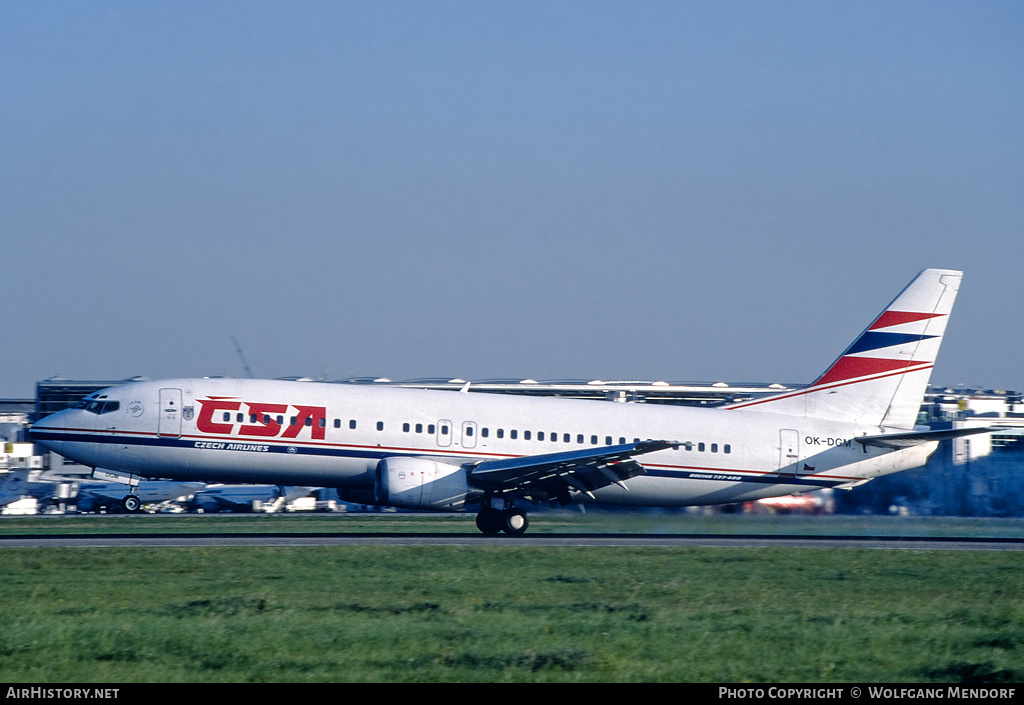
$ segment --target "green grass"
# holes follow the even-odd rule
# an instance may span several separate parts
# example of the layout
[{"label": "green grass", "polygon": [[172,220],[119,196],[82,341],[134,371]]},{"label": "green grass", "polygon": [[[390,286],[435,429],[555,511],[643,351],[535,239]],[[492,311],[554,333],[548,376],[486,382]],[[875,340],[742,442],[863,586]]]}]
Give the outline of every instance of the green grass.
[{"label": "green grass", "polygon": [[[784,515],[702,514],[673,511],[632,512],[591,510],[585,515],[573,510],[532,511],[529,535],[567,533],[682,534],[782,534],[894,536],[944,536],[1024,538],[1024,518],[954,518],[855,516],[834,515],[812,516]],[[331,514],[103,515],[75,516],[0,516],[0,535],[62,533],[168,533],[185,532],[220,533],[301,532],[356,533],[477,533],[474,513],[454,514],[352,513]]]},{"label": "green grass", "polygon": [[495,545],[481,548],[387,547],[124,549],[0,549],[0,682],[43,682],[560,681],[825,682],[1024,681],[1024,555],[1018,552],[895,551],[846,549],[546,548]]}]

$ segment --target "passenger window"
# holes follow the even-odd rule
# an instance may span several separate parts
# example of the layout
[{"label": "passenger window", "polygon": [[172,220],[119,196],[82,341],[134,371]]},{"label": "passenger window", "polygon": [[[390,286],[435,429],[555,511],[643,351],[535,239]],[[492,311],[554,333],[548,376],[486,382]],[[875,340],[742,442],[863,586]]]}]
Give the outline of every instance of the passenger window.
[{"label": "passenger window", "polygon": [[334,422],[334,427],[335,429],[339,429],[341,427],[341,423],[340,419],[335,419]]},{"label": "passenger window", "polygon": [[718,451],[718,444],[716,443],[712,443],[710,447],[711,452],[713,453],[717,453]]},{"label": "passenger window", "polygon": [[532,431],[526,430],[523,435],[525,441],[526,440],[531,440],[531,432]]},{"label": "passenger window", "polygon": [[[223,415],[223,421],[226,422],[230,422],[230,413],[228,412],[224,412]],[[98,402],[97,404],[97,408],[100,408],[101,406]]]},{"label": "passenger window", "polygon": [[240,423],[244,421],[244,414],[242,413],[237,413],[236,416],[236,421]]},{"label": "passenger window", "polygon": [[467,437],[472,437],[473,435],[474,430],[472,426],[466,426],[465,428],[465,432]]},{"label": "passenger window", "polygon": [[699,453],[700,452],[704,452],[705,450],[705,443],[701,442],[697,445]]},{"label": "passenger window", "polygon": [[583,434],[578,434],[577,437],[577,443],[582,445],[585,441],[584,436]]},{"label": "passenger window", "polygon": [[513,439],[517,439],[518,435],[518,431],[514,429],[510,431],[510,438]]},{"label": "passenger window", "polygon": [[596,435],[592,435],[590,441],[591,445],[597,445],[598,443],[598,438]]},{"label": "passenger window", "polygon": [[538,432],[538,439],[539,441],[543,441],[545,438],[545,434],[542,430],[541,432]]},{"label": "passenger window", "polygon": [[418,433],[422,433],[423,431],[423,424],[419,423],[415,425],[415,432]]},{"label": "passenger window", "polygon": [[565,443],[569,443],[571,442],[571,438],[570,434],[566,433],[564,434],[563,435],[563,442]]},{"label": "passenger window", "polygon": [[497,438],[501,439],[502,438],[504,437],[504,429],[499,428],[496,432]]},{"label": "passenger window", "polygon": [[427,427],[427,432],[432,435],[435,433],[435,425],[430,423]]},{"label": "passenger window", "polygon": [[353,419],[349,421],[349,428],[353,430],[357,428],[357,424],[356,420]]},{"label": "passenger window", "polygon": [[729,454],[731,453],[731,445],[729,444],[725,444],[723,448],[724,452],[724,453]]},{"label": "passenger window", "polygon": [[378,421],[376,425],[377,430],[379,431],[383,431],[384,429],[384,422],[382,421]]},{"label": "passenger window", "polygon": [[486,426],[481,429],[481,436],[486,439],[489,435],[489,430]]},{"label": "passenger window", "polygon": [[403,432],[407,433],[410,432],[410,424],[408,423],[404,423],[403,426]]},{"label": "passenger window", "polygon": [[625,437],[620,437],[619,439],[619,443],[620,445],[625,444],[626,440]]}]

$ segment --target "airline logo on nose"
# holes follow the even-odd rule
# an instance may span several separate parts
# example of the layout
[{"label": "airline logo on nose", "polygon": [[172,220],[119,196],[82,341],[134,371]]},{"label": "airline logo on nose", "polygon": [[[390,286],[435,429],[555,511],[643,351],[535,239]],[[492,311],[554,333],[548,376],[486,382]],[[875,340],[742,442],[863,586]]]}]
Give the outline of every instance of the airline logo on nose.
[{"label": "airline logo on nose", "polygon": [[[296,438],[303,429],[309,428],[311,440],[321,440],[325,439],[326,407],[250,402],[243,402],[231,397],[210,397],[196,400],[201,405],[196,424],[199,432],[209,434],[266,437]],[[221,414],[219,419],[214,415]]]}]

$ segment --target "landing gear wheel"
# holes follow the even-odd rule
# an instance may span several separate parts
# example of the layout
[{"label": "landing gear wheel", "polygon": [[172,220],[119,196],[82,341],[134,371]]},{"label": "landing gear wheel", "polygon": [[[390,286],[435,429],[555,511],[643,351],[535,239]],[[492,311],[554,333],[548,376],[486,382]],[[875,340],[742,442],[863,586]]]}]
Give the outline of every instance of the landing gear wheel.
[{"label": "landing gear wheel", "polygon": [[497,535],[502,529],[504,524],[502,512],[496,509],[489,507],[483,507],[477,515],[476,522],[478,529],[484,534],[490,536]]},{"label": "landing gear wheel", "polygon": [[528,529],[529,521],[526,512],[520,509],[514,508],[508,508],[502,514],[502,530],[509,535],[522,535]]},{"label": "landing gear wheel", "polygon": [[141,511],[141,502],[137,496],[133,495],[128,495],[121,501],[122,508],[129,513],[136,513]]}]

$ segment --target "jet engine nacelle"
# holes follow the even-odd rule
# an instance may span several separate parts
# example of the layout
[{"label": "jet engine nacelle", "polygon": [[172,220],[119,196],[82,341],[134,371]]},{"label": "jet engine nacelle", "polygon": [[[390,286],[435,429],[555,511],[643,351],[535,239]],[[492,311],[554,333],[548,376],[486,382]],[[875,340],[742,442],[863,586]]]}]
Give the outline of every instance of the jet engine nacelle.
[{"label": "jet engine nacelle", "polygon": [[459,466],[423,458],[399,457],[389,457],[380,461],[376,470],[374,486],[374,496],[378,504],[410,509],[422,509],[455,511],[462,509],[470,492],[465,471]]}]

